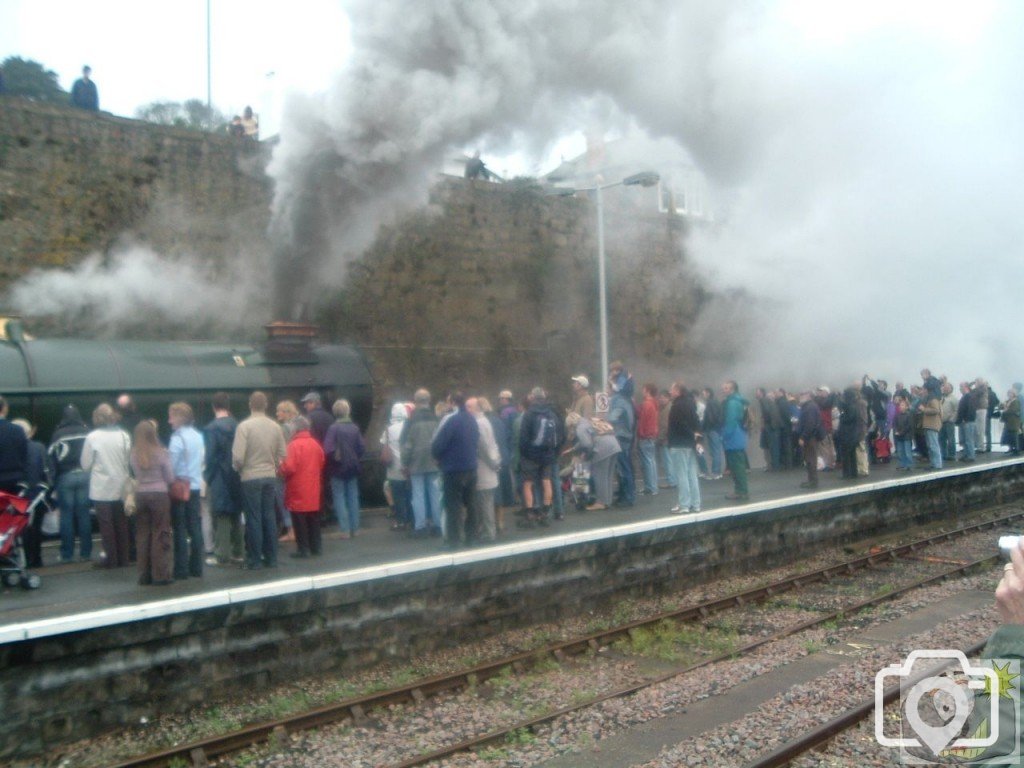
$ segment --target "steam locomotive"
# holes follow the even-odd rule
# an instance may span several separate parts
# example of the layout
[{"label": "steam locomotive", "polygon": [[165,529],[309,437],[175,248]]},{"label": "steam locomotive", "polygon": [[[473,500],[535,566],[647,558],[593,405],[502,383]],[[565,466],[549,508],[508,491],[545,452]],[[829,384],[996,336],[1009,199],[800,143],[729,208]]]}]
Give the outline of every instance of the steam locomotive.
[{"label": "steam locomotive", "polygon": [[365,359],[357,349],[348,346],[315,344],[316,328],[308,324],[278,321],[265,326],[268,336],[263,345],[162,341],[101,341],[62,338],[34,339],[26,334],[19,318],[0,318],[0,392],[10,403],[12,416],[27,418],[38,427],[38,438],[45,441],[58,423],[63,406],[74,403],[87,421],[94,407],[102,402],[113,402],[119,393],[131,393],[140,414],[165,422],[168,404],[178,400],[190,403],[200,424],[212,416],[209,400],[214,392],[225,391],[231,395],[236,417],[246,417],[248,395],[255,390],[266,391],[272,403],[282,399],[298,400],[308,391],[320,392],[328,409],[335,398],[345,397],[352,404],[352,418],[364,432],[370,423],[373,402],[371,374]]}]

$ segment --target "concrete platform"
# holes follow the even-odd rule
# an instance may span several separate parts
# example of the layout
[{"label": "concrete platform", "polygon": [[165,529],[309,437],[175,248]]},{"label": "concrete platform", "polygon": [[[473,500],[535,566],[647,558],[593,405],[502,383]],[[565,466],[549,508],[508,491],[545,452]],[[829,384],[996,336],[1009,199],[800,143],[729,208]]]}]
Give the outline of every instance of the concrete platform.
[{"label": "concrete platform", "polygon": [[[158,617],[192,610],[365,581],[405,573],[513,555],[662,528],[676,527],[811,501],[822,501],[894,488],[909,488],[943,478],[984,472],[995,466],[1024,462],[1001,453],[981,454],[973,465],[956,462],[939,471],[915,470],[907,474],[896,472],[894,463],[872,466],[870,478],[843,480],[837,472],[820,473],[820,487],[815,493],[798,488],[806,473],[797,470],[775,473],[753,470],[750,475],[751,501],[738,505],[723,498],[732,488],[730,480],[702,481],[703,512],[696,515],[672,516],[667,511],[676,503],[673,489],[661,490],[658,496],[638,496],[636,507],[584,514],[567,507],[565,520],[552,523],[551,529],[518,530],[511,514],[499,542],[453,553],[442,549],[438,539],[414,540],[403,533],[391,531],[383,514],[364,514],[364,529],[356,539],[340,540],[333,528],[326,528],[323,557],[300,561],[287,557],[295,545],[282,543],[279,567],[272,571],[249,572],[235,566],[206,567],[203,579],[190,579],[165,587],[138,587],[134,568],[112,570],[94,568],[87,564],[57,565],[35,571],[45,580],[39,591],[4,588],[0,600],[0,643]],[[53,549],[45,557],[56,559]]]}]

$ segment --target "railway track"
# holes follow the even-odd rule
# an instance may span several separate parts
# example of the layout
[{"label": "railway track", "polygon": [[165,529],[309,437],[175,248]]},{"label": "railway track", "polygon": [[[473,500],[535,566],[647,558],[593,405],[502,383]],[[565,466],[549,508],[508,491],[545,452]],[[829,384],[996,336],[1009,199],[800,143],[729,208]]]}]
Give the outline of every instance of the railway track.
[{"label": "railway track", "polygon": [[[846,711],[799,737],[781,745],[771,752],[746,764],[743,768],[781,768],[789,765],[795,760],[813,750],[821,748],[844,733],[854,728],[873,714],[876,706],[876,699],[872,696],[847,709]],[[886,689],[883,695],[883,704],[887,705],[897,700],[900,695],[900,685],[895,685]],[[971,657],[977,655],[985,648],[986,641],[982,640],[962,650],[966,656]],[[941,664],[922,673],[917,678],[934,676],[940,673],[949,664]]]},{"label": "railway track", "polygon": [[[405,685],[349,699],[276,720],[255,724],[223,735],[205,738],[113,764],[111,768],[161,768],[174,765],[204,766],[217,759],[259,743],[284,739],[290,734],[345,720],[357,725],[366,721],[372,710],[400,703],[419,703],[443,693],[462,690],[511,671],[521,673],[543,661],[553,659],[558,662],[599,649],[640,630],[666,622],[699,621],[727,609],[763,602],[786,593],[903,558],[919,558],[915,553],[927,547],[1024,519],[1023,511],[885,549],[827,567],[790,576],[768,584],[624,624],[537,649],[494,660],[455,673],[424,678]],[[999,560],[999,554],[969,562],[956,562],[943,572],[794,625],[736,649],[600,695],[488,733],[388,766],[392,768],[411,768],[461,752],[490,744],[518,731],[529,730],[574,711],[585,709],[610,699],[624,697],[705,666],[745,654],[789,636],[831,622],[913,591]]]}]

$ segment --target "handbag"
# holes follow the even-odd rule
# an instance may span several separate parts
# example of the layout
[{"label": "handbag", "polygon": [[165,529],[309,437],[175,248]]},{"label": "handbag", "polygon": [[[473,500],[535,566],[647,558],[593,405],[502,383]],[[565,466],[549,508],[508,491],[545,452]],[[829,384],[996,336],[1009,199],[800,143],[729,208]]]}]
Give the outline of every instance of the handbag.
[{"label": "handbag", "polygon": [[[172,502],[188,502],[191,494],[191,485],[189,477],[178,477],[169,485],[169,495]],[[181,437],[186,465],[187,468],[188,454],[187,445],[183,435]]]},{"label": "handbag", "polygon": [[137,481],[132,472],[130,456],[130,443],[126,436],[125,440],[126,446],[126,465],[128,470],[128,474],[125,479],[122,487],[120,496],[124,511],[127,516],[131,516],[135,514],[137,510],[137,506],[136,493],[138,485]]},{"label": "handbag", "polygon": [[170,497],[173,502],[189,502],[191,491],[189,478],[177,478],[169,485],[169,493]]},{"label": "handbag", "polygon": [[137,481],[133,476],[129,475],[125,480],[122,490],[121,498],[125,514],[130,517],[135,514],[137,510],[137,503],[136,494],[138,485]]}]

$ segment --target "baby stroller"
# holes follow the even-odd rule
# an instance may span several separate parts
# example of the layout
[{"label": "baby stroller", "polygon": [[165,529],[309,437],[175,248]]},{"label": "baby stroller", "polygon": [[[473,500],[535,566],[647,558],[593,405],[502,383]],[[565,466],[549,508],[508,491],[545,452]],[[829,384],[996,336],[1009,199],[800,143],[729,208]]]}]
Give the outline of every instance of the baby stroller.
[{"label": "baby stroller", "polygon": [[37,589],[42,585],[39,575],[27,573],[26,558],[23,540],[23,534],[30,524],[34,514],[42,514],[45,507],[45,499],[48,489],[44,488],[32,499],[0,491],[0,578],[4,586],[11,587],[19,585],[25,589]]},{"label": "baby stroller", "polygon": [[581,456],[575,455],[569,468],[571,473],[569,490],[577,510],[585,510],[587,506],[593,503],[594,499],[590,491],[591,472],[589,463]]}]

